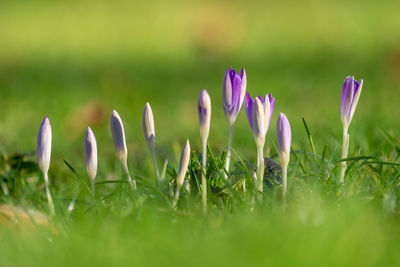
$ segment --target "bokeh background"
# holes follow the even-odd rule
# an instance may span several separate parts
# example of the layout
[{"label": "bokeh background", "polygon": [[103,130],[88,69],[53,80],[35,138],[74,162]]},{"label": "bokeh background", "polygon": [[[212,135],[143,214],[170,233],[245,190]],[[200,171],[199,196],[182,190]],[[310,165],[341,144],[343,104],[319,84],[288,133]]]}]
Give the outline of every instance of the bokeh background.
[{"label": "bokeh background", "polygon": [[[197,96],[204,87],[211,95],[213,112],[209,144],[218,153],[226,147],[228,129],[221,103],[222,80],[226,69],[232,65],[236,70],[245,66],[248,78],[248,90],[252,96],[271,92],[276,99],[276,107],[267,139],[273,155],[275,148],[276,117],[279,112],[285,112],[292,124],[294,149],[307,142],[301,118],[307,119],[318,148],[328,143],[334,154],[341,141],[340,98],[342,85],[347,74],[364,79],[364,87],[356,114],[350,129],[350,134],[357,132],[357,139],[351,141],[351,150],[357,149],[358,153],[379,151],[383,129],[399,134],[400,72],[400,1],[318,1],[314,0],[286,1],[122,1],[91,0],[53,1],[16,1],[2,0],[0,6],[0,148],[6,153],[35,151],[37,131],[44,116],[50,116],[53,129],[53,172],[66,172],[63,158],[83,171],[83,136],[87,126],[92,126],[99,144],[100,172],[116,162],[109,127],[110,112],[115,108],[124,120],[128,144],[130,165],[142,172],[152,169],[150,159],[146,151],[141,126],[141,112],[145,103],[149,101],[154,111],[159,160],[169,158],[173,163],[184,139],[189,138],[194,149],[200,148],[200,139],[198,135]],[[235,125],[234,148],[245,158],[255,158],[254,143],[243,109]]]}]

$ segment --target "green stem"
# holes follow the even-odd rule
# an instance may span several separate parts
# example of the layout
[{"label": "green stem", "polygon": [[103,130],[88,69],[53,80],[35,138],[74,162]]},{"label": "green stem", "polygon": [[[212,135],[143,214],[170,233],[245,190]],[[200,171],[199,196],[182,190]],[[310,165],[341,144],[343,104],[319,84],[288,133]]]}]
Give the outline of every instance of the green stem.
[{"label": "green stem", "polygon": [[160,182],[160,177],[158,168],[155,154],[155,149],[153,148],[151,152],[151,154],[152,158],[155,171],[157,180],[157,182]]},{"label": "green stem", "polygon": [[287,171],[288,165],[286,164],[282,166],[282,181],[283,185],[282,196],[284,200],[286,198],[287,188]]},{"label": "green stem", "polygon": [[45,187],[47,197],[50,213],[53,217],[55,214],[55,209],[54,204],[49,188],[48,174],[49,173],[45,172],[42,174],[44,175]]},{"label": "green stem", "polygon": [[257,170],[258,178],[257,176],[258,189],[262,194],[263,190],[263,185],[264,167],[264,161],[263,152],[263,148],[262,146],[257,148],[258,158],[258,165]]},{"label": "green stem", "polygon": [[127,164],[127,162],[125,161],[121,164],[123,164],[123,168],[127,176],[127,178],[132,190],[136,190],[136,182],[131,178]]},{"label": "green stem", "polygon": [[[341,159],[343,159],[347,158],[348,154],[349,144],[349,140],[348,127],[343,127],[343,139],[342,148]],[[343,160],[340,164],[340,170],[339,179],[339,183],[342,184],[344,183],[344,178],[347,166],[346,162],[344,161]]]},{"label": "green stem", "polygon": [[227,172],[228,174],[229,172],[230,162],[231,154],[231,150],[233,135],[233,125],[230,125],[229,130],[229,137],[227,149],[227,152],[225,166],[226,173],[224,174],[224,178],[227,179]]},{"label": "green stem", "polygon": [[206,214],[207,212],[207,191],[206,172],[207,153],[207,142],[205,139],[203,142],[202,167],[201,185],[202,189],[202,203],[203,213]]}]

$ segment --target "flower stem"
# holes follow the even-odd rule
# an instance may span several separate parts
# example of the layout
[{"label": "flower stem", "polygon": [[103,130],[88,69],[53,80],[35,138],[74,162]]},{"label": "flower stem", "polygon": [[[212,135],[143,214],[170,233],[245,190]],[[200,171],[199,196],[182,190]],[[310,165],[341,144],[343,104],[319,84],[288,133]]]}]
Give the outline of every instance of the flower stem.
[{"label": "flower stem", "polygon": [[286,198],[287,188],[287,172],[288,164],[284,164],[283,166],[282,164],[282,183],[283,185],[282,196],[284,200]]},{"label": "flower stem", "polygon": [[202,165],[202,174],[201,178],[202,196],[202,201],[203,213],[206,214],[207,212],[207,191],[206,172],[207,153],[207,142],[205,139],[203,142]]},{"label": "flower stem", "polygon": [[174,199],[172,205],[173,208],[175,209],[177,205],[179,198],[179,197],[181,186],[177,185],[175,194]]},{"label": "flower stem", "polygon": [[261,146],[259,147],[257,147],[258,160],[257,169],[257,177],[258,189],[262,194],[263,190],[263,185],[264,167],[264,162],[263,151],[263,147]]},{"label": "flower stem", "polygon": [[123,168],[127,176],[127,178],[132,190],[136,190],[136,182],[133,180],[132,179],[129,172],[128,166],[126,160],[122,162],[123,166]]},{"label": "flower stem", "polygon": [[156,159],[154,147],[151,152],[151,154],[152,158],[155,171],[157,180],[157,182],[160,182],[160,177],[158,168]]},{"label": "flower stem", "polygon": [[91,188],[93,200],[94,202],[95,196],[95,179],[90,178],[92,179],[90,179],[91,183]]},{"label": "flower stem", "polygon": [[227,179],[227,172],[228,174],[229,172],[230,161],[231,155],[231,150],[233,135],[233,125],[230,125],[229,130],[229,139],[227,148],[227,152],[225,166],[226,173],[224,174],[224,178]]},{"label": "flower stem", "polygon": [[[349,144],[349,140],[348,127],[343,127],[343,139],[342,148],[341,159],[343,159],[347,158],[348,154]],[[339,179],[339,183],[342,184],[344,183],[344,178],[347,166],[346,162],[344,161],[342,161],[340,165],[340,172]]]},{"label": "flower stem", "polygon": [[49,189],[48,174],[49,173],[45,172],[42,174],[44,175],[45,187],[47,197],[50,213],[53,217],[55,214],[55,209],[52,197]]}]

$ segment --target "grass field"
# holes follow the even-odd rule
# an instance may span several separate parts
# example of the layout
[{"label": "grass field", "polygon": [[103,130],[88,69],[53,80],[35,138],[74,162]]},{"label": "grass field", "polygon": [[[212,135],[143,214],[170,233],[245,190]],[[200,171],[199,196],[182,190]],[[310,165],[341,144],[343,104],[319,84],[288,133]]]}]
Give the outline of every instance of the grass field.
[{"label": "grass field", "polygon": [[[0,177],[10,193],[0,192],[0,204],[48,213],[43,178],[37,166],[36,147],[38,129],[45,115],[50,117],[53,133],[52,157],[49,178],[57,215],[49,219],[45,226],[33,226],[21,219],[14,223],[0,216],[0,266],[7,266],[111,266],[123,265],[176,266],[266,266],[376,266],[399,265],[400,231],[399,207],[400,147],[399,109],[400,97],[400,26],[398,1],[244,1],[105,1],[6,1],[0,3]],[[253,203],[252,177],[245,171],[224,183],[220,176],[228,135],[228,125],[222,109],[222,78],[228,66],[246,69],[248,82],[247,89],[252,96],[271,92],[277,101],[267,137],[265,153],[277,162],[276,123],[279,112],[284,112],[290,120],[292,131],[292,149],[286,210],[282,208],[280,185],[265,189],[262,204]],[[167,186],[159,190],[156,186],[152,162],[142,133],[141,114],[146,102],[150,102],[154,112],[158,163],[160,169],[168,159],[167,179],[174,183],[181,150],[186,138],[190,140],[193,153],[190,167],[191,193],[184,192],[176,211],[172,209]],[[342,137],[340,118],[340,99],[343,82],[348,74],[364,80],[364,87],[350,130],[349,166],[344,187],[337,184]],[[208,164],[209,183],[208,216],[202,216],[198,181],[200,141],[198,126],[197,99],[202,88],[208,89],[213,104],[209,148],[212,153]],[[137,178],[138,192],[131,192],[114,151],[109,124],[112,109],[117,110],[124,121],[129,154],[128,161],[132,176]],[[256,162],[256,147],[243,109],[235,124],[233,161]],[[85,167],[83,137],[88,126],[92,127],[99,145],[99,169],[96,188],[97,199],[93,202],[87,188],[89,181]],[[314,155],[303,121],[304,117],[316,149]],[[244,180],[248,186],[246,193],[237,186]],[[76,197],[75,209],[69,214],[68,207]]]}]

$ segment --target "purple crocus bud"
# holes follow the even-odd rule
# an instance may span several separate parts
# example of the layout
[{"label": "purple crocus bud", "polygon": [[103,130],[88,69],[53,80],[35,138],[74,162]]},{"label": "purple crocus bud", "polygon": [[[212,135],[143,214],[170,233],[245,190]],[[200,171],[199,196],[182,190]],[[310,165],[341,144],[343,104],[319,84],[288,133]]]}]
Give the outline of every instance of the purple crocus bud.
[{"label": "purple crocus bud", "polygon": [[291,134],[291,130],[289,122],[285,114],[281,113],[280,113],[278,118],[277,125],[277,136],[279,155],[280,161],[282,166],[288,164],[290,159]]},{"label": "purple crocus bud", "polygon": [[127,149],[125,136],[124,127],[121,119],[117,111],[113,110],[111,117],[111,130],[115,148],[116,154],[119,160],[124,163],[127,159]]},{"label": "purple crocus bud", "polygon": [[200,134],[202,140],[204,143],[208,139],[210,127],[211,111],[211,102],[210,97],[207,91],[205,89],[199,94],[198,105],[199,118]]},{"label": "purple crocus bud", "polygon": [[223,84],[223,95],[222,99],[223,107],[224,112],[230,126],[232,126],[236,120],[238,114],[243,103],[244,97],[245,95],[247,82],[246,75],[244,68],[242,70],[240,75],[234,70],[230,67],[226,72],[224,77]]},{"label": "purple crocus bud", "polygon": [[345,80],[342,90],[341,103],[341,120],[344,128],[348,128],[351,122],[358,102],[362,90],[363,82],[361,79],[359,83],[353,78],[355,77],[348,76]]},{"label": "purple crocus bud", "polygon": [[37,140],[37,147],[38,163],[41,170],[44,174],[45,179],[47,179],[47,173],[50,165],[51,153],[52,134],[50,122],[49,117],[45,116],[39,130]]},{"label": "purple crocus bud", "polygon": [[177,183],[178,187],[181,187],[183,184],[185,175],[186,175],[187,170],[190,158],[190,145],[189,140],[187,140],[183,148],[181,155],[178,173],[177,178]]},{"label": "purple crocus bud", "polygon": [[[273,113],[275,101],[271,94],[267,95],[267,93],[262,99],[260,95],[255,98],[255,100],[251,98],[250,94],[248,93],[246,94],[245,103],[245,107],[248,120],[252,131],[255,138],[257,133],[259,139],[261,133],[265,139],[265,136],[268,130],[271,118]],[[258,99],[262,107],[264,124],[263,127],[263,132],[258,132],[258,131],[255,126],[254,116],[255,108],[255,103]],[[261,123],[260,121],[257,123]],[[261,129],[260,127],[257,128]]]},{"label": "purple crocus bud", "polygon": [[92,182],[92,184],[94,180],[97,173],[97,144],[95,136],[91,128],[89,127],[88,126],[84,139],[84,148],[87,172]]},{"label": "purple crocus bud", "polygon": [[142,124],[144,135],[146,142],[147,145],[151,152],[152,150],[153,152],[155,145],[155,139],[154,120],[153,115],[151,107],[149,103],[146,103],[146,104],[143,110],[142,117]]}]

